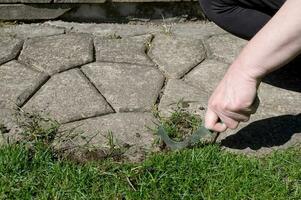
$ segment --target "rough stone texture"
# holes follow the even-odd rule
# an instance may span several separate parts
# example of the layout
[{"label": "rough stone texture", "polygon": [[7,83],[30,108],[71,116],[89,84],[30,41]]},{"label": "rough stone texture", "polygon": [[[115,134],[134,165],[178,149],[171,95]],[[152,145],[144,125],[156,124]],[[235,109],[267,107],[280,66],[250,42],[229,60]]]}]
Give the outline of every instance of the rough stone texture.
[{"label": "rough stone texture", "polygon": [[20,25],[9,25],[2,28],[0,28],[0,34],[6,34],[15,37],[23,39],[31,38],[36,37],[47,36],[63,34],[65,32],[63,28],[60,28],[47,25],[35,24],[22,24]]},{"label": "rough stone texture", "polygon": [[185,23],[170,25],[171,33],[178,37],[182,37],[186,38],[187,37],[197,39],[209,39],[207,38],[213,35],[223,34],[227,33],[227,32],[220,28],[212,22],[208,23],[202,22],[198,22],[200,23]]},{"label": "rough stone texture", "polygon": [[151,39],[151,35],[147,35],[145,36],[139,36],[130,38],[120,39],[108,39],[96,38],[95,41],[96,60],[99,61],[127,63],[154,66],[154,64],[147,56],[145,52],[148,44]]},{"label": "rough stone texture", "polygon": [[258,93],[258,94],[261,101],[260,106],[266,108],[264,109],[275,116],[278,115],[294,114],[295,115],[301,113],[301,93],[275,87],[271,85],[263,83],[262,82],[259,88]]},{"label": "rough stone texture", "polygon": [[59,122],[64,123],[98,115],[110,113],[113,111],[108,104],[104,99],[92,85],[87,80],[79,69],[74,69],[53,76],[46,84],[42,86],[40,90],[35,94],[23,108],[25,110],[31,112],[45,113]]},{"label": "rough stone texture", "polygon": [[184,77],[184,81],[194,86],[199,88],[203,91],[205,91],[211,94],[214,90],[223,77],[229,65],[215,60],[205,60],[190,72]]},{"label": "rough stone texture", "polygon": [[118,24],[110,24],[80,23],[71,23],[60,21],[48,21],[50,22],[46,22],[46,24],[58,27],[65,28],[67,32],[85,33],[89,33],[94,35],[98,37],[110,38],[115,36],[119,36],[123,38],[148,34],[153,34],[158,32],[162,30],[156,26],[148,25],[140,25]]},{"label": "rough stone texture", "polygon": [[15,121],[13,116],[17,107],[17,106],[21,106],[47,78],[47,76],[31,68],[25,66],[15,61],[12,61],[0,66],[0,124],[5,125],[9,130],[15,125],[14,121]]},{"label": "rough stone texture", "polygon": [[169,78],[180,78],[199,63],[205,58],[206,54],[204,47],[201,40],[198,40],[186,38],[178,38],[171,35],[165,35],[157,35],[154,39],[152,43],[151,48],[149,52],[150,57],[154,60],[159,67],[165,74]]},{"label": "rough stone texture", "polygon": [[89,78],[112,106],[117,112],[136,111],[150,111],[155,103],[160,91],[164,81],[163,75],[157,70],[151,67],[147,67],[135,65],[110,63],[93,63],[83,67],[82,70]]},{"label": "rough stone texture", "polygon": [[22,47],[23,42],[20,40],[19,39],[7,36],[0,36],[0,64],[2,64],[6,62],[15,58],[18,54]]},{"label": "rough stone texture", "polygon": [[247,43],[245,40],[239,38],[229,34],[224,34],[226,35],[219,35],[213,36],[208,39],[206,43],[208,44],[210,50],[213,57],[227,63],[232,63],[242,49]]},{"label": "rough stone texture", "polygon": [[46,75],[35,70],[31,68],[25,66],[15,61],[10,62],[0,66],[0,108],[12,108],[15,104],[21,106],[25,102],[27,98],[31,96],[34,91],[45,81],[47,77]]},{"label": "rough stone texture", "polygon": [[[155,120],[151,113],[118,113],[80,121],[64,125],[61,129],[62,134],[56,137],[54,146],[58,150],[68,155],[74,159],[82,162],[88,160],[103,159],[108,155],[110,150],[109,139],[109,133],[111,132],[114,142],[114,144],[121,148],[125,152],[125,156],[132,161],[138,161],[145,156],[146,153],[152,151],[152,146],[155,136],[148,128],[154,128],[154,122]],[[139,155],[135,152],[139,149]],[[73,139],[69,138],[73,135]]]},{"label": "rough stone texture", "polygon": [[89,35],[83,34],[69,34],[65,35],[61,35],[51,36],[47,37],[35,38],[28,40],[24,43],[24,47],[19,58],[20,61],[27,64],[32,66],[41,71],[45,71],[51,75],[55,73],[59,72],[78,66],[91,62],[93,59],[93,43],[92,39]]},{"label": "rough stone texture", "polygon": [[161,115],[166,117],[171,115],[172,112],[176,109],[179,102],[184,102],[182,103],[187,106],[183,107],[188,111],[199,115],[202,117],[204,116],[204,111],[207,105],[208,98],[208,94],[199,89],[198,89],[187,84],[181,80],[172,79],[168,81],[166,86],[158,108],[161,114]]},{"label": "rough stone texture", "polygon": [[22,4],[0,4],[0,19],[5,20],[23,20],[44,19],[54,19],[62,15],[71,9],[71,6],[67,5],[51,5],[41,4],[37,5],[27,4],[28,5]]}]

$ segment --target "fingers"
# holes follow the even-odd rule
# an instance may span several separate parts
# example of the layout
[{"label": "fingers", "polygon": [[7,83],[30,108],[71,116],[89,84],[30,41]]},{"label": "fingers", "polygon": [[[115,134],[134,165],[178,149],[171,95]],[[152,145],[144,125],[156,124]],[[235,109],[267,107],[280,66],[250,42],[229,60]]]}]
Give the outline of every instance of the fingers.
[{"label": "fingers", "polygon": [[212,130],[218,132],[224,132],[227,128],[227,126],[223,123],[219,121],[219,117],[217,116],[215,112],[214,112],[210,109],[208,109],[206,113],[205,120],[205,127],[210,130]]}]

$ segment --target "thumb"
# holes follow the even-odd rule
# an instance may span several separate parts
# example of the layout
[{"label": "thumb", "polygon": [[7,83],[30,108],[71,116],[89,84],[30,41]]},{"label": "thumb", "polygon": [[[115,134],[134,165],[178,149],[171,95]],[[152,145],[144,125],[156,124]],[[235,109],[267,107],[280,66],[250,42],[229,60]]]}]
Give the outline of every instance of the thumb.
[{"label": "thumb", "polygon": [[226,131],[227,127],[224,123],[220,122],[218,115],[209,108],[208,109],[205,116],[205,127],[210,130],[218,132],[222,132]]}]

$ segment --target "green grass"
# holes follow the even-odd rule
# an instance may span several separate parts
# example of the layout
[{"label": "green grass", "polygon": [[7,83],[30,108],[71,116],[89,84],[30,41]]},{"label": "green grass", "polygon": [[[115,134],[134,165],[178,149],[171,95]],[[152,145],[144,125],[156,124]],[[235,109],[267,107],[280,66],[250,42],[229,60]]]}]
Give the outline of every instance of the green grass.
[{"label": "green grass", "polygon": [[36,146],[34,151],[22,144],[5,146],[0,151],[0,199],[128,199],[244,199],[301,199],[301,148],[299,147],[276,153],[264,159],[249,158],[224,152],[216,145],[211,145],[200,148],[190,149],[178,152],[163,153],[149,157],[145,162],[138,164],[121,164],[109,160],[101,162],[88,163],[81,165],[67,161],[57,159],[52,152],[43,145]]}]

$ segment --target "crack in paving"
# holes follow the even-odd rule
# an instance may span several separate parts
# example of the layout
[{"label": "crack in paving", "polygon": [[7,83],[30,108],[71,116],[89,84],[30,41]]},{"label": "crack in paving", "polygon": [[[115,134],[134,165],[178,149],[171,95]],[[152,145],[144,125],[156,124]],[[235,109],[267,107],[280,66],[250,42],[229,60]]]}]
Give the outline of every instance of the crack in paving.
[{"label": "crack in paving", "polygon": [[89,78],[82,70],[81,68],[80,71],[89,83],[89,85],[90,83],[92,87],[93,86],[97,92],[101,95],[109,106],[113,111],[115,113],[117,113],[113,106],[108,102],[106,98],[96,86]]}]

